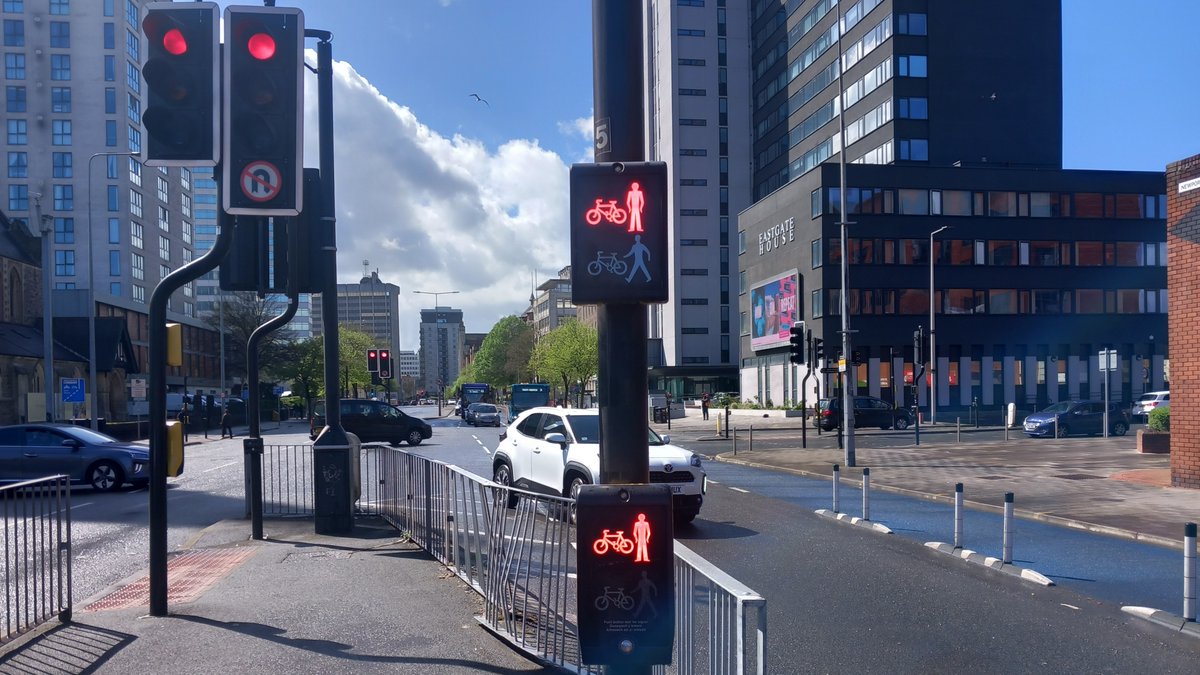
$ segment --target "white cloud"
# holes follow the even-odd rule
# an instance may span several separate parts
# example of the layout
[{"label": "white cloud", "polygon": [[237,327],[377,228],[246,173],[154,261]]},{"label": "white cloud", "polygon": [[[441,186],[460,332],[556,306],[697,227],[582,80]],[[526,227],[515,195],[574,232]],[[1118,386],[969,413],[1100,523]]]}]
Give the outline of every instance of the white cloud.
[{"label": "white cloud", "polygon": [[585,118],[578,118],[565,122],[559,122],[558,127],[560,132],[569,136],[577,136],[585,142],[578,156],[573,160],[578,163],[590,163],[594,161],[594,145],[593,141],[594,131],[594,120],[593,115]]},{"label": "white cloud", "polygon": [[[335,62],[333,91],[339,282],[357,282],[362,276],[364,259],[386,282],[400,285],[401,349],[416,349],[418,344],[419,309],[433,307],[433,296],[413,294],[413,290],[461,292],[440,297],[439,304],[462,308],[468,332],[487,332],[502,316],[521,313],[528,305],[532,270],[541,281],[569,263],[568,166],[558,155],[538,146],[537,141],[513,139],[492,151],[479,141],[459,135],[445,138],[420,122],[410,109],[388,100],[346,62]],[[306,98],[306,165],[318,166],[316,80],[310,73]]]}]

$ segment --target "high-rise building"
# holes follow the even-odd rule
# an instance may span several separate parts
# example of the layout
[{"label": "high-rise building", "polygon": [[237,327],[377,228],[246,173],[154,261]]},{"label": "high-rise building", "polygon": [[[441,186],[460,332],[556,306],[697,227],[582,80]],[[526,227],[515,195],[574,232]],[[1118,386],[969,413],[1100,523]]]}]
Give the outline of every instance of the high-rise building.
[{"label": "high-rise building", "polygon": [[535,336],[539,338],[553,330],[567,320],[576,317],[576,308],[571,299],[571,266],[560,269],[558,277],[548,279],[539,285],[532,304],[532,317]]},{"label": "high-rise building", "polygon": [[465,329],[462,310],[439,306],[432,309],[421,309],[420,338],[420,363],[421,371],[420,386],[431,392],[440,393],[455,382],[459,375],[463,359],[465,339]]},{"label": "high-rise building", "polygon": [[413,351],[400,351],[395,353],[396,367],[399,375],[405,377],[419,378],[420,374],[420,364],[417,352]]},{"label": "high-rise building", "polygon": [[[389,349],[394,353],[398,353],[399,339],[398,296],[399,286],[381,281],[377,271],[363,276],[358,284],[337,284],[338,322],[372,336],[376,341],[375,346]],[[311,311],[311,325],[313,336],[323,335],[323,313],[322,302],[312,302]]]},{"label": "high-rise building", "polygon": [[650,307],[650,344],[651,388],[682,392],[701,385],[720,392],[734,388],[738,351],[736,327],[735,256],[730,250],[737,214],[751,204],[751,188],[750,51],[748,4],[780,4],[710,1],[652,0],[646,27],[646,58],[648,65],[648,159],[668,163],[671,254],[670,302]]},{"label": "high-rise building", "polygon": [[[189,168],[147,168],[134,156],[143,152],[144,84],[141,73],[146,48],[141,29],[144,1],[6,0],[0,8],[3,31],[6,172],[0,177],[5,215],[35,224],[42,215],[53,220],[53,290],[63,300],[54,304],[75,316],[118,316],[127,320],[139,364],[148,362],[148,301],[158,281],[199,254],[196,244],[195,175]],[[200,318],[194,281],[171,296],[167,320],[184,323],[185,367],[168,369],[168,385],[180,386],[186,374],[192,389],[218,387],[216,333]]]}]

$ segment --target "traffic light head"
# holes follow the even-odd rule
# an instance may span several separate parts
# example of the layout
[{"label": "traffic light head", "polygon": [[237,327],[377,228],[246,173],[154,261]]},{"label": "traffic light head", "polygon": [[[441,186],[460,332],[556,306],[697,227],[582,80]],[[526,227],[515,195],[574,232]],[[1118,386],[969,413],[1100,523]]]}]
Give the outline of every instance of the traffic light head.
[{"label": "traffic light head", "polygon": [[803,364],[805,360],[806,338],[805,327],[804,322],[794,322],[790,328],[790,336],[789,359],[791,363],[798,364]]},{"label": "traffic light head", "polygon": [[193,3],[154,3],[147,5],[142,27],[147,39],[147,59],[142,69],[147,88],[146,109],[141,117],[147,131],[145,164],[153,166],[213,166],[217,163],[220,122],[217,106],[219,92],[218,61],[218,6],[212,2]]},{"label": "traffic light head", "polygon": [[223,205],[227,213],[247,215],[297,215],[303,207],[302,169],[303,127],[303,13],[295,8],[232,6],[225,9],[225,57],[223,69]]},{"label": "traffic light head", "polygon": [[813,345],[814,359],[820,360],[825,358],[823,339],[817,338],[813,338]]},{"label": "traffic light head", "polygon": [[391,368],[391,359],[389,350],[379,350],[379,377],[382,379],[387,379],[392,377]]},{"label": "traffic light head", "polygon": [[379,368],[379,354],[378,350],[372,349],[367,350],[367,356],[368,372],[378,372]]}]

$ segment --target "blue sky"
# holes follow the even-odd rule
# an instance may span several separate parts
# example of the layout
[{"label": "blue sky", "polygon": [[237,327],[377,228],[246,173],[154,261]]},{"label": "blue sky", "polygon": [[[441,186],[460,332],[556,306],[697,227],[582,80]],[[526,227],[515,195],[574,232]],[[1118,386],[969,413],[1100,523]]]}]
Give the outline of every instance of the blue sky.
[{"label": "blue sky", "polygon": [[[432,297],[411,292],[460,290],[441,301],[464,309],[468,332],[486,332],[499,318],[525,309],[533,276],[542,281],[568,263],[566,167],[589,158],[592,103],[590,0],[280,0],[277,4],[302,7],[309,27],[332,31],[334,38],[339,217],[339,267],[341,281],[356,281],[366,266],[401,288],[401,348],[416,348],[417,309],[431,306]],[[1200,24],[1200,0],[1063,0],[1064,163],[1067,168],[1161,170],[1168,163],[1200,152],[1198,62],[1193,49]],[[315,131],[314,97],[310,97],[310,128]],[[476,102],[469,94],[477,93],[489,103]]]}]

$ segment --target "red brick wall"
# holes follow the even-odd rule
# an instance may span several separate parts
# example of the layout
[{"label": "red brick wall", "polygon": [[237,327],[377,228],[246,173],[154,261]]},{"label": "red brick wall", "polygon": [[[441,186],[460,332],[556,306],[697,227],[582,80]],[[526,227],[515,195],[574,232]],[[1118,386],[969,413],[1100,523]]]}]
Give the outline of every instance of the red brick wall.
[{"label": "red brick wall", "polygon": [[1179,487],[1200,488],[1200,179],[1192,189],[1180,193],[1180,184],[1200,177],[1200,154],[1168,165],[1166,170],[1168,265],[1168,289],[1171,410],[1171,467],[1172,485]]}]

